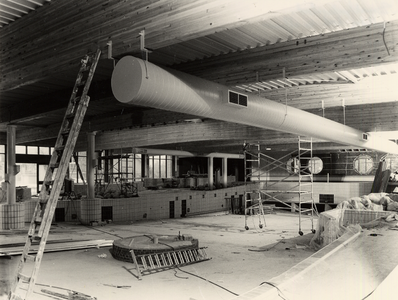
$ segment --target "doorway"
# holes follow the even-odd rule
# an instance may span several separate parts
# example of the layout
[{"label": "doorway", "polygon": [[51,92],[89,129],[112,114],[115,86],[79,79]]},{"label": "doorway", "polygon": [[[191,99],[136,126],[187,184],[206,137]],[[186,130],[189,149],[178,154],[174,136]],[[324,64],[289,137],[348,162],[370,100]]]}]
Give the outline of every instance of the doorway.
[{"label": "doorway", "polygon": [[186,200],[182,200],[181,203],[181,217],[186,217],[187,209],[187,202]]},{"label": "doorway", "polygon": [[169,201],[169,218],[175,218],[175,201]]}]

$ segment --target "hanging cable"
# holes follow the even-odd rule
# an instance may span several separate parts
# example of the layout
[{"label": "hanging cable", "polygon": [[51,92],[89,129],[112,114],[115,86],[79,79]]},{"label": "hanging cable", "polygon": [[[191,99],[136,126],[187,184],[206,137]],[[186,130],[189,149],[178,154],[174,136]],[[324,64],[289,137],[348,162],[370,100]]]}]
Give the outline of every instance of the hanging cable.
[{"label": "hanging cable", "polygon": [[[285,113],[284,118],[281,124],[279,125],[282,126],[284,124],[285,120],[286,120],[288,107],[287,102],[287,89],[285,85],[285,84],[284,82],[285,94]],[[284,81],[286,79],[285,72],[285,67],[283,67],[283,77]]]},{"label": "hanging cable", "polygon": [[390,53],[386,43],[385,38],[386,23],[384,21],[383,28],[384,26],[382,36],[385,47],[388,54],[390,57]]}]

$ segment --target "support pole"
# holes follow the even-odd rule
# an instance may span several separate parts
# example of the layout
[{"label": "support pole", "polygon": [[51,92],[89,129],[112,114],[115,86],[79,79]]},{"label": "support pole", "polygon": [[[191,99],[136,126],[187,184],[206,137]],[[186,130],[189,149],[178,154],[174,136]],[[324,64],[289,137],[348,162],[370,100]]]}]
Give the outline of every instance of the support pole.
[{"label": "support pole", "polygon": [[88,150],[87,151],[87,165],[86,169],[87,177],[87,198],[90,199],[94,199],[95,197],[95,169],[96,165],[95,154],[95,138],[96,132],[88,132],[87,135]]},{"label": "support pole", "polygon": [[222,160],[222,183],[224,188],[227,188],[228,181],[227,178],[227,161],[228,161],[227,157],[223,157]]},{"label": "support pole", "polygon": [[212,190],[213,190],[214,178],[213,179],[214,168],[213,157],[208,157],[208,177],[209,189]]},{"label": "support pole", "polygon": [[7,175],[6,179],[7,183],[7,204],[16,204],[16,161],[15,143],[16,137],[16,126],[12,125],[8,125],[7,128]]}]

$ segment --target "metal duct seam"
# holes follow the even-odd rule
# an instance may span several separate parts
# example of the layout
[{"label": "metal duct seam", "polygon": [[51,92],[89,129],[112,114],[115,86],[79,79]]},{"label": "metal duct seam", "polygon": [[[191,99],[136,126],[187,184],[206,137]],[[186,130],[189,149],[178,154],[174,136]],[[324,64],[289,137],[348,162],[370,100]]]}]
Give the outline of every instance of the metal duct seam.
[{"label": "metal duct seam", "polygon": [[228,93],[231,88],[177,71],[161,68],[153,64],[131,56],[124,56],[116,65],[113,72],[111,82],[113,94],[117,100],[123,103],[150,107],[236,123],[263,128],[286,132],[298,135],[308,136],[338,143],[366,148],[388,153],[398,154],[398,145],[390,141],[369,134],[367,142],[362,139],[363,132],[353,128],[301,110],[251,94],[246,94],[248,101],[247,107],[243,108],[228,104]]}]

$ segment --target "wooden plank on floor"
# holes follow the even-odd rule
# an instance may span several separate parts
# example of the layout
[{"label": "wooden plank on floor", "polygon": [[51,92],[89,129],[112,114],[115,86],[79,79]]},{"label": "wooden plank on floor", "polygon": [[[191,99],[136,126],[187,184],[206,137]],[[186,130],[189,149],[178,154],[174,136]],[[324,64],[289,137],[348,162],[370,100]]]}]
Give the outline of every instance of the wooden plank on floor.
[{"label": "wooden plank on floor", "polygon": [[[54,243],[46,245],[45,252],[50,252],[65,251],[81,249],[95,248],[112,246],[114,240],[107,240],[102,239],[102,240],[77,241],[66,242],[62,243]],[[22,254],[24,246],[18,246],[16,247],[8,247],[0,248],[0,256],[7,256],[18,255]],[[32,251],[28,254],[36,253],[40,245],[32,245]]]}]

